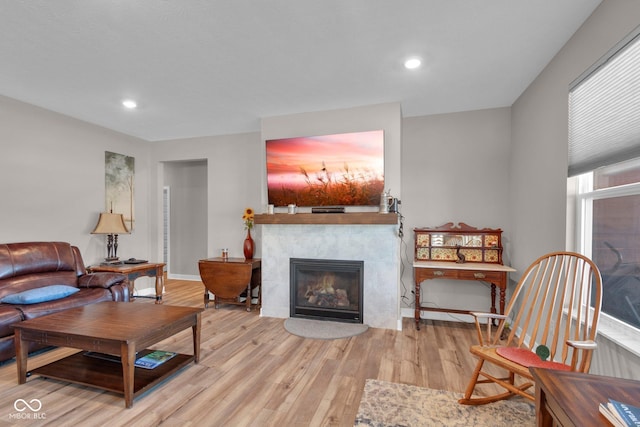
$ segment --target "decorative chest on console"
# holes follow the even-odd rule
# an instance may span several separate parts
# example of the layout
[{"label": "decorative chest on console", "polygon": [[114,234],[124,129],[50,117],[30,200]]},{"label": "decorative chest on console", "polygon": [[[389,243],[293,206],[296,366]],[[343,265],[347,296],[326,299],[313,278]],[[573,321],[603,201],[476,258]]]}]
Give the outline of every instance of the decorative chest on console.
[{"label": "decorative chest on console", "polygon": [[493,263],[502,264],[502,245],[501,241],[502,229],[480,229],[461,223],[457,226],[450,222],[442,226],[434,228],[415,228],[415,261],[447,261]]}]

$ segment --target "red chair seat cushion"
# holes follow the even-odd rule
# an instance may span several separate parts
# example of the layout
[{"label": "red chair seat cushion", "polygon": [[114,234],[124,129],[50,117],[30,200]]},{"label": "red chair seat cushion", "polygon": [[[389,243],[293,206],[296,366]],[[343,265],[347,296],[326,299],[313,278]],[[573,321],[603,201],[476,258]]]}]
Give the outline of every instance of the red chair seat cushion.
[{"label": "red chair seat cushion", "polygon": [[502,347],[495,350],[501,356],[509,360],[528,368],[529,367],[538,367],[559,370],[570,371],[571,367],[562,363],[541,360],[537,354],[527,349],[512,347]]}]

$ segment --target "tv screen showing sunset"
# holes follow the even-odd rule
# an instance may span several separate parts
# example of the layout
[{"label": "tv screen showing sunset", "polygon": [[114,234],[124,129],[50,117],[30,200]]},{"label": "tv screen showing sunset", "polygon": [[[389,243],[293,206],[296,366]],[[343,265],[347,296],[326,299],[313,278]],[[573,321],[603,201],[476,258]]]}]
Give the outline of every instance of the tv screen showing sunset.
[{"label": "tv screen showing sunset", "polygon": [[379,205],[380,195],[384,190],[384,134],[382,130],[373,131],[306,137],[266,140],[266,147],[268,202],[277,206],[295,204],[299,206],[364,206]]}]

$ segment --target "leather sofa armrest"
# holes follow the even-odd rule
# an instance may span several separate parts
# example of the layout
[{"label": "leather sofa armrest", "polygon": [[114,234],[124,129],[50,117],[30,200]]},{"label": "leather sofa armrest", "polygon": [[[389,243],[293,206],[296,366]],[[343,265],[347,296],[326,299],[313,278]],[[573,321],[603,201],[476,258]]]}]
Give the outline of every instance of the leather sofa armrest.
[{"label": "leather sofa armrest", "polygon": [[114,285],[120,284],[126,286],[129,284],[126,276],[119,273],[101,272],[100,272],[83,275],[78,278],[78,288],[92,288],[101,287],[107,289]]},{"label": "leather sofa armrest", "polygon": [[113,301],[120,302],[130,302],[130,296],[129,291],[128,284],[122,283],[124,284],[120,284],[114,285],[109,288],[112,294]]}]

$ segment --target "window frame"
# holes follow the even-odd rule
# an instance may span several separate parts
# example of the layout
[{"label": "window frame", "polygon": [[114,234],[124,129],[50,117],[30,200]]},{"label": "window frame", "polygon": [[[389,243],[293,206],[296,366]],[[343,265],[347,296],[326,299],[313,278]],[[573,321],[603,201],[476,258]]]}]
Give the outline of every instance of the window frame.
[{"label": "window frame", "polygon": [[[640,195],[640,182],[595,190],[593,188],[594,170],[574,177],[569,178],[569,186],[574,185],[573,197],[575,197],[575,215],[572,223],[568,225],[575,228],[575,246],[578,252],[592,258],[592,245],[593,201],[617,197]],[[640,329],[601,311],[598,332],[627,350],[640,357]]]}]

